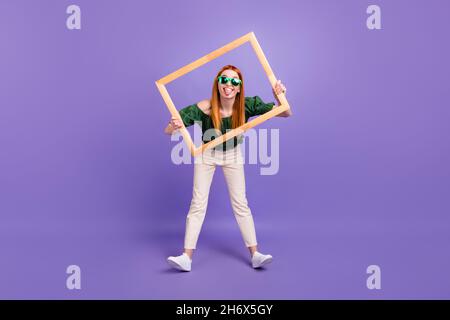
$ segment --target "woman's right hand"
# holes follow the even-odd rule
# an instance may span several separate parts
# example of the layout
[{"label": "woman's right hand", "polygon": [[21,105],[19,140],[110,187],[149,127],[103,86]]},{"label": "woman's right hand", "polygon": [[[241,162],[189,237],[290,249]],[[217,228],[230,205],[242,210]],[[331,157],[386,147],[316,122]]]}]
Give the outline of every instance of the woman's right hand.
[{"label": "woman's right hand", "polygon": [[172,117],[170,121],[169,120],[169,125],[173,131],[174,131],[182,127],[183,125],[182,121],[179,119],[175,117]]}]

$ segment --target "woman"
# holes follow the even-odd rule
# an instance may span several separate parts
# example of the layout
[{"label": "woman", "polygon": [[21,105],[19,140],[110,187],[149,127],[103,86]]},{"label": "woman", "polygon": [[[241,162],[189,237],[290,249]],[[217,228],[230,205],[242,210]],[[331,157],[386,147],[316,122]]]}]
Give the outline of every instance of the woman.
[{"label": "woman", "polygon": [[[272,256],[258,251],[253,217],[246,198],[244,169],[241,148],[237,145],[243,141],[242,135],[231,139],[214,148],[203,151],[201,163],[196,157],[194,167],[193,195],[189,212],[186,219],[186,229],[184,243],[184,253],[178,256],[172,256],[167,259],[170,265],[179,270],[191,271],[192,257],[206,212],[210,187],[216,166],[221,166],[226,180],[233,211],[245,243],[251,253],[252,268],[259,268],[272,261]],[[210,134],[211,130],[219,135],[244,124],[250,117],[268,112],[274,107],[274,103],[265,103],[258,97],[244,97],[244,82],[241,70],[231,65],[227,65],[222,68],[214,79],[212,94],[212,98],[184,108],[179,111],[182,121],[187,128],[196,122],[201,122],[204,143],[211,140]],[[165,129],[165,133],[170,134],[182,127],[182,122],[173,116]],[[287,91],[281,81],[277,81],[274,91],[274,98],[278,100],[276,95]],[[292,115],[291,111],[287,110],[277,116],[286,117]]]}]

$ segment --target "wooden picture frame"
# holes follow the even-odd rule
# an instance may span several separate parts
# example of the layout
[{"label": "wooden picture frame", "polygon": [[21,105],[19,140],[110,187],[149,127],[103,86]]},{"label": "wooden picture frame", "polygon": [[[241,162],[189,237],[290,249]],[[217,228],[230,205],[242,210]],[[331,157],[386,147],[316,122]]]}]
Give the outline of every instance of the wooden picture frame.
[{"label": "wooden picture frame", "polygon": [[[227,53],[248,42],[250,43],[258,58],[273,88],[275,87],[277,79],[274,74],[258,42],[254,33],[251,32],[243,36],[206,55],[187,65],[156,81],[156,85],[172,116],[181,120],[181,117],[170,96],[166,88],[167,84],[205,64]],[[200,154],[207,149],[212,148],[230,139],[243,133],[247,130],[256,126],[291,108],[283,92],[277,96],[280,105],[275,107],[270,111],[261,115],[237,128],[233,129],[198,147],[195,146],[189,132],[184,125],[179,129],[191,153],[194,157]]]}]

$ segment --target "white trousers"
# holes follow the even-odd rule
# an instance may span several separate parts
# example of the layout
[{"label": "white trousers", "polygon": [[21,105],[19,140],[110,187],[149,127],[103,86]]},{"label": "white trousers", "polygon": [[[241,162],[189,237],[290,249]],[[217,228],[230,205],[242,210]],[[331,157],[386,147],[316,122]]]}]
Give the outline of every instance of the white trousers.
[{"label": "white trousers", "polygon": [[227,186],[234,215],[236,219],[246,246],[257,246],[255,227],[252,214],[247,202],[244,169],[244,161],[242,155],[241,146],[237,145],[236,147],[226,151],[211,149],[206,150],[202,154],[195,157],[193,187],[193,194],[188,215],[186,219],[186,228],[184,246],[185,249],[195,249],[197,242],[206,213],[210,188],[214,173],[217,165],[222,167]]}]

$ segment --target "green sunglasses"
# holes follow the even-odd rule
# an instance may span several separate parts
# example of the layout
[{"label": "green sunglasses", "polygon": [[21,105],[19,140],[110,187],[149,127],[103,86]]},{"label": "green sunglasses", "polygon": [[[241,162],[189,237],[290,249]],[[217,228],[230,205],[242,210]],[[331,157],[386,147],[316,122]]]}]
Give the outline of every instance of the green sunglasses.
[{"label": "green sunglasses", "polygon": [[219,76],[218,78],[218,82],[221,84],[226,84],[230,81],[233,86],[238,86],[243,82],[239,79],[223,76]]}]

